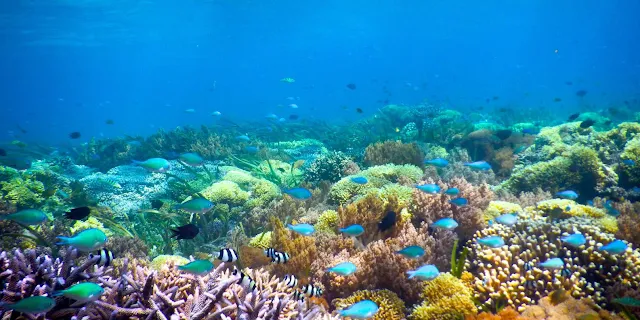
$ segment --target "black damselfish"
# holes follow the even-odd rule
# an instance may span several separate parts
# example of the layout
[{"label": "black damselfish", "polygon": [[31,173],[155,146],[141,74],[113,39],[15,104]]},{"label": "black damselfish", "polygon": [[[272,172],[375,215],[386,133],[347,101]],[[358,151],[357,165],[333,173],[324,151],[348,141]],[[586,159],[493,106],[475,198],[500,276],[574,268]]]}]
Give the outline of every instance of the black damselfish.
[{"label": "black damselfish", "polygon": [[188,225],[181,226],[171,230],[174,234],[172,235],[178,239],[178,240],[185,239],[189,240],[195,238],[199,233],[199,227],[194,224],[186,224]]},{"label": "black damselfish", "polygon": [[395,225],[396,219],[396,213],[393,211],[389,211],[383,218],[378,225],[380,231],[385,231],[391,228]]},{"label": "black damselfish", "polygon": [[89,216],[91,209],[88,207],[78,207],[80,208],[75,208],[70,210],[70,211],[65,213],[65,218],[69,219],[78,220],[82,220]]}]

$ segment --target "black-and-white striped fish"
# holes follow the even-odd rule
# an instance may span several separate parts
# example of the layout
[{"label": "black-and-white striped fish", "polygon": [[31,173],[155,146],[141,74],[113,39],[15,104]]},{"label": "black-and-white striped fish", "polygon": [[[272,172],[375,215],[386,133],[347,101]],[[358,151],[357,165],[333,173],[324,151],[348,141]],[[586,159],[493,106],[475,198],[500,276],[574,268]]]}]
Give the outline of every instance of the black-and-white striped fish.
[{"label": "black-and-white striped fish", "polygon": [[113,254],[110,250],[103,248],[98,252],[94,254],[93,253],[89,254],[89,259],[92,259],[97,256],[100,256],[100,259],[99,259],[97,264],[100,266],[104,266],[106,267],[110,266],[110,265],[114,258]]},{"label": "black-and-white striped fish", "polygon": [[284,283],[289,287],[296,287],[298,284],[298,279],[294,276],[296,275],[285,275],[284,279]]},{"label": "black-and-white striped fish", "polygon": [[293,298],[296,300],[304,302],[305,298],[304,294],[300,291],[299,290],[295,290],[292,294]]},{"label": "black-and-white striped fish", "polygon": [[312,297],[318,297],[322,295],[323,293],[322,289],[317,287],[312,284],[306,284],[308,285],[304,285],[301,289],[302,293],[303,293],[307,296]]},{"label": "black-and-white striped fish", "polygon": [[220,250],[217,258],[222,261],[225,262],[234,262],[238,260],[238,256],[237,252],[233,249],[229,248],[224,248]]},{"label": "black-and-white striped fish", "polygon": [[289,259],[290,258],[288,253],[280,252],[275,252],[274,256],[272,258],[272,263],[280,264],[282,263],[286,263]]},{"label": "black-and-white striped fish", "polygon": [[273,258],[278,251],[273,248],[269,248],[263,251],[267,257],[274,259]]},{"label": "black-and-white striped fish", "polygon": [[236,268],[235,268],[233,272],[234,277],[240,275],[240,279],[238,280],[238,284],[244,287],[247,287],[252,291],[256,290],[257,285],[255,281],[249,276],[243,272]]}]

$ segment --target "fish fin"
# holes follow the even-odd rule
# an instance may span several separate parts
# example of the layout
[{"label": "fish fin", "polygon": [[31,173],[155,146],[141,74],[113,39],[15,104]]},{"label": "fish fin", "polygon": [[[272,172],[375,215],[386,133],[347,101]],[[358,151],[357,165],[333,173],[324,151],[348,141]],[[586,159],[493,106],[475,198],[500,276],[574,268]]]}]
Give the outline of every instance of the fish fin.
[{"label": "fish fin", "polygon": [[412,279],[415,275],[415,272],[413,271],[408,271],[406,272],[409,276],[408,279]]}]

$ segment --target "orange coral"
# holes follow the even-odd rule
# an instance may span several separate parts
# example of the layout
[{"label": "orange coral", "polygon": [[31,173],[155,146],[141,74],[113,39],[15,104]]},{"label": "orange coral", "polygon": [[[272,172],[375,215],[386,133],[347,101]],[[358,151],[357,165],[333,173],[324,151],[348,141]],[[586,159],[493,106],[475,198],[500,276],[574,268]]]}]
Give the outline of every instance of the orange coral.
[{"label": "orange coral", "polygon": [[364,161],[368,165],[381,165],[390,163],[399,165],[408,164],[412,164],[422,168],[423,164],[424,155],[416,143],[412,143],[406,144],[399,141],[386,141],[384,142],[378,142],[367,147],[365,151]]},{"label": "orange coral", "polygon": [[616,235],[617,238],[629,241],[637,247],[640,246],[640,233],[637,231],[640,230],[640,203],[636,202],[632,203],[626,200],[624,202],[615,204],[615,208],[620,211],[620,215],[617,220],[619,229]]},{"label": "orange coral", "polygon": [[[414,190],[412,207],[411,211],[414,215],[414,220],[419,222],[423,221],[431,223],[441,218],[448,217],[454,218],[459,224],[458,228],[454,231],[464,240],[469,239],[475,232],[483,227],[485,222],[482,217],[482,213],[494,196],[493,192],[487,184],[482,184],[478,186],[472,185],[463,178],[453,178],[450,182],[446,183],[440,180],[436,183],[440,186],[442,190],[454,187],[459,189],[460,192],[458,196],[467,198],[469,204],[462,207],[456,206],[450,203],[451,197],[443,193],[435,194],[429,194],[417,189]],[[429,179],[418,184],[435,183],[433,180]]]},{"label": "orange coral", "polygon": [[496,175],[503,177],[508,177],[513,169],[515,164],[515,160],[512,148],[508,147],[504,147],[497,150],[493,155],[493,157],[490,162],[493,166],[493,168],[497,168]]},{"label": "orange coral", "polygon": [[[340,219],[340,229],[355,224],[359,224],[365,229],[365,233],[358,238],[366,244],[378,239],[382,239],[396,236],[402,224],[407,222],[401,221],[400,216],[402,208],[395,197],[390,197],[386,203],[376,194],[369,194],[358,201],[343,207],[339,207],[337,211]],[[378,226],[380,222],[390,210],[396,213],[396,221],[395,226],[381,233]]]},{"label": "orange coral", "polygon": [[286,229],[283,223],[279,219],[272,217],[271,222],[273,228],[272,239],[272,247],[277,250],[290,254],[290,260],[284,264],[276,264],[272,266],[272,273],[281,276],[288,274],[294,274],[302,279],[307,277],[312,263],[316,258],[317,251],[314,237],[303,236]]}]

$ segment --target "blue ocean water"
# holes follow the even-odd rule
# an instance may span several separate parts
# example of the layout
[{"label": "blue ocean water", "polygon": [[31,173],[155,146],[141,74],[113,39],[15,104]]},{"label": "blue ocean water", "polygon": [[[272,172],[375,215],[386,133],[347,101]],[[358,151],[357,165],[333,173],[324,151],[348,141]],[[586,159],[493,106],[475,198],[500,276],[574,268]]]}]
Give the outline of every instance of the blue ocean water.
[{"label": "blue ocean water", "polygon": [[[77,145],[93,137],[112,137],[120,135],[148,135],[161,128],[212,123],[211,111],[220,111],[224,117],[235,121],[262,119],[270,112],[285,117],[291,114],[341,123],[356,120],[376,112],[385,103],[417,104],[425,99],[460,109],[506,107],[549,111],[563,119],[572,112],[603,108],[640,97],[640,22],[637,18],[639,1],[460,1],[290,1],[189,0],[185,1],[79,0],[22,0],[0,2],[0,141],[18,139],[28,142]],[[68,134],[74,130],[83,133],[81,139],[69,141]],[[279,79],[293,77],[297,82],[288,85]],[[588,90],[582,100],[574,94],[578,90]],[[292,96],[299,109],[287,108]],[[350,83],[357,84],[354,91],[345,86]],[[353,112],[356,107],[362,108],[363,114]],[[106,119],[114,120],[114,125],[106,125]],[[195,109],[195,113],[185,113],[184,109]]]}]

